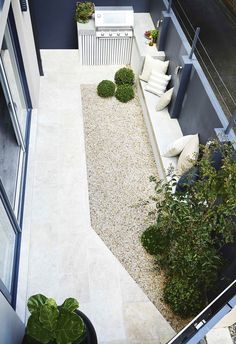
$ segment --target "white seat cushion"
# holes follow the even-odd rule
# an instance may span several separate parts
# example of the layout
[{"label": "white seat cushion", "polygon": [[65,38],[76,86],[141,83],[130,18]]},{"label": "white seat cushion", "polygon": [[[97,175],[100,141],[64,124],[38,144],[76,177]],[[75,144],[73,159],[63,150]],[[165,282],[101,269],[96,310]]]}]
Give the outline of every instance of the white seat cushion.
[{"label": "white seat cushion", "polygon": [[158,78],[155,74],[154,76],[152,72],[145,88],[146,91],[150,92],[159,96],[163,94],[165,94],[164,93],[169,82],[171,78],[171,75],[167,76],[167,79],[165,74],[165,78]]},{"label": "white seat cushion", "polygon": [[188,143],[184,148],[181,154],[180,154],[177,166],[177,170],[179,175],[181,175],[190,169],[195,163],[198,157],[199,151],[199,140],[198,135],[194,135],[194,136]]},{"label": "white seat cushion", "polygon": [[155,71],[162,74],[166,74],[169,63],[169,61],[163,61],[156,59],[155,59],[149,55],[148,54],[145,58],[142,75],[141,73],[140,78],[140,79],[147,82],[149,78],[152,71]]},{"label": "white seat cushion", "polygon": [[182,137],[181,137],[169,144],[163,154],[164,157],[171,157],[179,155],[183,150],[185,147],[189,142],[195,135],[187,135]]},{"label": "white seat cushion", "polygon": [[161,95],[156,107],[156,110],[159,111],[163,110],[164,108],[168,106],[171,100],[174,88],[171,88],[162,95]]}]

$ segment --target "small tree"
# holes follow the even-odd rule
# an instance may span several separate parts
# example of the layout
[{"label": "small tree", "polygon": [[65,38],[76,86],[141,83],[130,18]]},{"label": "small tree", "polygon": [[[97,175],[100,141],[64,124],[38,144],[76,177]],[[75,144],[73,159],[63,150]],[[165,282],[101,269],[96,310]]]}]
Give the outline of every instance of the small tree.
[{"label": "small tree", "polygon": [[[223,145],[215,142],[208,147],[203,147],[203,156],[197,164],[200,178],[194,183],[186,183],[183,191],[173,192],[173,188],[176,184],[177,178],[172,173],[168,182],[159,181],[155,178],[150,178],[155,184],[156,195],[154,199],[156,203],[157,215],[156,223],[145,231],[141,238],[142,244],[150,254],[154,254],[160,266],[165,270],[167,278],[167,284],[164,290],[164,298],[170,305],[174,312],[183,316],[195,315],[207,302],[206,291],[213,288],[218,278],[219,273],[226,263],[219,250],[227,243],[232,242],[236,227],[235,223],[236,189],[236,173],[235,152],[231,145]],[[221,169],[217,168],[213,159],[216,154],[220,159]],[[196,298],[189,297],[189,293],[201,296],[201,301],[196,306]],[[183,291],[178,299],[179,290]],[[184,292],[190,291],[184,297]]]}]

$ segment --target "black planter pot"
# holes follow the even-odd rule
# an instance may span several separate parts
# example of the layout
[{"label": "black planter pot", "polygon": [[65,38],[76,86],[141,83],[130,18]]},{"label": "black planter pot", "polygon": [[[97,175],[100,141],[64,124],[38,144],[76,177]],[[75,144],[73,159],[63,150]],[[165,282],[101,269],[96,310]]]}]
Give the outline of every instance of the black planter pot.
[{"label": "black planter pot", "polygon": [[[97,340],[96,332],[93,325],[86,315],[82,312],[78,310],[76,310],[76,312],[83,320],[86,327],[86,332],[83,338],[76,342],[75,344],[96,344],[98,343]],[[39,342],[33,338],[25,334],[22,344],[40,344],[40,342]],[[51,343],[53,344],[55,342]]]},{"label": "black planter pot", "polygon": [[78,309],[76,312],[83,320],[86,327],[86,332],[85,337],[81,342],[81,344],[97,344],[97,338],[95,330],[93,325],[86,315],[80,311]]}]

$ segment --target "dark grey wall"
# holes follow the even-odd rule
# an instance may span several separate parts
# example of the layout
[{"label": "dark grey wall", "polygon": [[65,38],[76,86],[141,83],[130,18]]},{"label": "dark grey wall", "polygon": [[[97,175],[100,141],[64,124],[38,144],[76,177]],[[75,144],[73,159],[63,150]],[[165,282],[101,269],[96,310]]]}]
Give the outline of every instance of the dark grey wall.
[{"label": "dark grey wall", "polygon": [[161,16],[161,12],[167,9],[163,1],[161,0],[150,0],[150,13],[153,21],[156,26],[157,20],[159,20]]},{"label": "dark grey wall", "polygon": [[184,135],[188,134],[192,134],[199,133],[200,141],[202,143],[206,143],[207,140],[211,138],[215,138],[214,128],[218,128],[222,127],[222,123],[219,119],[206,91],[198,74],[194,68],[193,68],[187,90],[185,96],[181,113],[178,119],[183,133]]},{"label": "dark grey wall", "polygon": [[[33,26],[35,26],[38,37],[37,38],[40,49],[77,49],[77,38],[76,23],[74,17],[76,0],[29,0],[31,3],[31,8],[33,20]],[[128,0],[96,0],[95,3],[98,6],[106,5],[104,6],[128,6],[133,5],[135,12],[149,12],[149,0],[140,0],[136,1]]]},{"label": "dark grey wall", "polygon": [[[215,128],[221,128],[226,125],[227,121],[219,104],[199,64],[195,58],[194,61],[193,68],[181,111],[179,118],[179,122],[184,135],[195,133],[199,133],[201,143],[205,143],[209,139],[215,137]],[[172,12],[170,22],[169,24],[165,47],[166,59],[170,61],[168,72],[172,77],[169,87],[174,87],[174,92],[169,110],[173,108],[177,92],[178,92],[179,82],[181,75],[175,75],[175,68],[180,65],[183,65],[182,56],[190,55],[189,54],[191,48],[174,14]],[[161,11],[166,9],[167,2],[164,0],[154,1],[156,0],[151,0],[150,6],[152,18],[155,24],[157,20],[163,17],[163,13]]]}]

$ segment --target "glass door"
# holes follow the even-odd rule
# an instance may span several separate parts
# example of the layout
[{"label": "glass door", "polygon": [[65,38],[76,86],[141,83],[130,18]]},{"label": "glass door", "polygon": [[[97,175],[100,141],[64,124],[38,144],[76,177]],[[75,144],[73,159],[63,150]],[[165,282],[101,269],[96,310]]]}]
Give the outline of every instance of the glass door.
[{"label": "glass door", "polygon": [[27,116],[27,108],[25,100],[22,86],[17,62],[11,37],[8,25],[6,27],[3,41],[0,54],[1,62],[2,76],[4,80],[5,87],[7,88],[7,92],[6,97],[8,97],[9,105],[10,112],[15,132],[17,138],[18,144],[24,147],[24,141],[26,128]]},{"label": "glass door", "polygon": [[25,142],[28,113],[19,71],[18,65],[10,32],[8,25],[7,24],[0,53],[0,178],[12,208],[17,216],[19,203],[19,198],[22,182],[22,174],[25,156]]},{"label": "glass door", "polygon": [[16,261],[17,252],[21,230],[17,223],[16,219],[7,199],[5,191],[0,180],[0,290],[8,300],[11,304],[13,301],[14,293],[16,285],[15,284],[15,280],[17,265],[17,259]]}]

